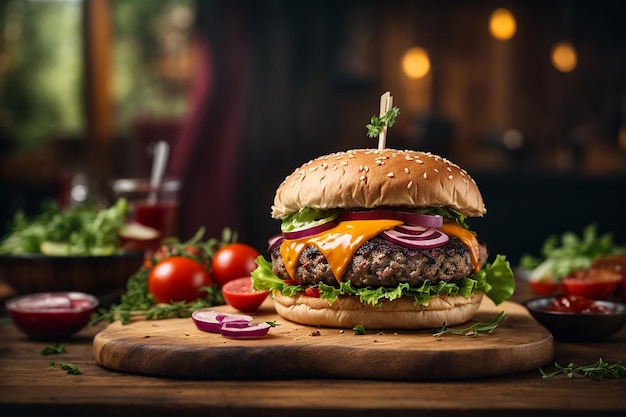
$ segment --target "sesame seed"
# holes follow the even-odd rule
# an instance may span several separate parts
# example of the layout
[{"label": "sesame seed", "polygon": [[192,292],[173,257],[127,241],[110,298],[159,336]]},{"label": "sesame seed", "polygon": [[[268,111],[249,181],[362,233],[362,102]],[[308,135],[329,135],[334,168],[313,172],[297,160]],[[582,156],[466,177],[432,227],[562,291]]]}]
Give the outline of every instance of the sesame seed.
[{"label": "sesame seed", "polygon": [[321,164],[322,168],[325,168],[329,165],[325,162]]},{"label": "sesame seed", "polygon": [[446,169],[450,172],[452,172],[452,170],[449,165]]},{"label": "sesame seed", "polygon": [[453,175],[449,175],[448,178],[448,179],[452,180],[453,179]]},{"label": "sesame seed", "polygon": [[348,162],[347,161],[343,161],[340,163],[344,166],[347,166],[348,164]]},{"label": "sesame seed", "polygon": [[394,177],[394,173],[393,172],[389,172],[388,174],[387,172],[387,176],[391,178]]},{"label": "sesame seed", "polygon": [[409,183],[407,185],[407,189],[410,189],[412,186],[413,185],[413,181],[409,181]]},{"label": "sesame seed", "polygon": [[438,173],[439,173],[439,170],[435,168],[434,171]]},{"label": "sesame seed", "polygon": [[361,179],[362,181],[366,179],[366,177],[367,176],[363,175],[360,177],[360,181]]},{"label": "sesame seed", "polygon": [[308,170],[310,170],[312,172],[317,170],[319,168],[316,166],[312,167]]},{"label": "sesame seed", "polygon": [[424,161],[423,161],[419,159],[414,160],[419,164],[424,164]]},{"label": "sesame seed", "polygon": [[406,168],[405,166],[404,171],[406,174],[409,174],[410,172],[409,168]]},{"label": "sesame seed", "polygon": [[427,179],[427,174],[425,171],[423,174],[423,178],[426,179]]}]

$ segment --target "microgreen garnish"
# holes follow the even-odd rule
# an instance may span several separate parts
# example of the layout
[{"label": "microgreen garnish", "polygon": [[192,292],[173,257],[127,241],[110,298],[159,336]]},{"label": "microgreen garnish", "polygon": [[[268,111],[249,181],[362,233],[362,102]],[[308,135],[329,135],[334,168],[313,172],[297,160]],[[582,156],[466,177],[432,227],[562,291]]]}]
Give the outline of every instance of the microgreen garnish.
[{"label": "microgreen garnish", "polygon": [[271,326],[269,327],[275,327],[280,326],[280,323],[278,323],[275,321],[267,321],[265,322]]},{"label": "microgreen garnish", "polygon": [[[73,374],[77,375],[82,373],[76,365],[67,363],[59,363],[59,368],[63,369],[68,374]],[[56,365],[52,360],[49,364],[49,369],[54,369]]]},{"label": "microgreen garnish", "polygon": [[83,373],[79,370],[78,366],[72,364],[66,363],[60,363],[59,366],[61,369],[67,372],[67,374],[79,374]]},{"label": "microgreen garnish", "polygon": [[367,136],[370,138],[375,138],[379,136],[385,127],[392,127],[395,123],[396,118],[399,114],[399,108],[395,106],[389,110],[381,117],[374,115],[371,118],[370,123],[366,125],[367,131],[368,129]]},{"label": "microgreen garnish", "polygon": [[575,366],[572,362],[565,366],[561,366],[556,361],[554,365],[557,370],[547,372],[540,368],[539,369],[543,379],[550,378],[560,374],[564,374],[569,378],[573,378],[576,374],[599,381],[606,378],[609,379],[618,379],[626,376],[626,367],[622,362],[618,362],[611,364],[600,359],[592,365]]},{"label": "microgreen garnish", "polygon": [[364,326],[359,324],[359,325],[354,326],[353,329],[355,335],[363,335],[367,332],[366,331]]},{"label": "microgreen garnish", "polygon": [[43,356],[45,356],[53,354],[58,354],[67,353],[67,351],[65,345],[61,344],[57,344],[53,346],[51,345],[47,346],[41,349],[39,353]]},{"label": "microgreen garnish", "polygon": [[446,323],[443,324],[442,329],[438,332],[432,335],[436,337],[439,337],[447,333],[459,335],[470,336],[476,337],[483,333],[491,334],[504,320],[506,317],[505,311],[500,311],[494,318],[487,322],[477,322],[469,327],[461,329],[452,329],[447,327]]}]

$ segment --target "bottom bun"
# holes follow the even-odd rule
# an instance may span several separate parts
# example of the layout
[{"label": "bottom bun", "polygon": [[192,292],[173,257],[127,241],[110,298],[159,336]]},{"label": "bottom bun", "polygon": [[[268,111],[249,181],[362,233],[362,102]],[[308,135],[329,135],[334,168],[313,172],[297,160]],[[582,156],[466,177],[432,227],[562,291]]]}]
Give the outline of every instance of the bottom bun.
[{"label": "bottom bun", "polygon": [[409,330],[436,328],[442,327],[444,323],[448,326],[452,326],[464,323],[472,319],[479,307],[483,297],[483,292],[474,292],[468,299],[461,296],[437,296],[431,298],[428,306],[415,305],[413,297],[403,297],[392,301],[384,300],[380,307],[362,304],[357,296],[344,296],[339,298],[331,304],[326,300],[301,294],[293,296],[285,296],[275,289],[272,294],[275,304],[275,309],[280,316],[293,322],[307,325],[342,328],[352,328],[357,325],[361,325],[368,329],[386,329]]}]

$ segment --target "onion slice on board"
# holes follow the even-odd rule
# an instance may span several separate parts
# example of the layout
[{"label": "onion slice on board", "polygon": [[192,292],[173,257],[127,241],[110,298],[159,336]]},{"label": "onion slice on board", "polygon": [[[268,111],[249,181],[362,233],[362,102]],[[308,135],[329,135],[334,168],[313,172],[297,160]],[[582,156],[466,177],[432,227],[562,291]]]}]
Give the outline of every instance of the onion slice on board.
[{"label": "onion slice on board", "polygon": [[210,309],[203,309],[192,312],[192,319],[197,328],[200,330],[213,333],[220,333],[220,328],[224,322],[233,322],[249,324],[254,319],[250,316],[246,315],[221,313]]},{"label": "onion slice on board", "polygon": [[220,334],[225,337],[236,339],[253,339],[266,336],[271,326],[268,322],[258,323],[252,323],[253,317],[247,315],[224,313],[209,309],[201,309],[192,313],[192,319],[197,328],[203,331]]},{"label": "onion slice on board", "polygon": [[249,323],[249,325],[245,327],[241,327],[235,322],[223,322],[220,328],[220,334],[225,337],[236,339],[253,339],[260,338],[268,334],[270,328],[270,324],[266,322],[254,323]]}]

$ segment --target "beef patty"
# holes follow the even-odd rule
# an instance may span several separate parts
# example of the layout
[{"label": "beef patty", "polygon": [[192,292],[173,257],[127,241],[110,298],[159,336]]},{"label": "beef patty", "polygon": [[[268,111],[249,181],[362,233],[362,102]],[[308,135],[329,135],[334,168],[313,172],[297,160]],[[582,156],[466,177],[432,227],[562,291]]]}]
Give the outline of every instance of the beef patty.
[{"label": "beef patty", "polygon": [[[459,281],[472,274],[473,266],[469,249],[459,239],[451,236],[449,242],[437,248],[425,249],[413,249],[397,245],[378,237],[371,239],[357,249],[342,278],[343,282],[350,281],[353,287],[377,286],[394,287],[401,283],[405,282],[413,286],[421,285],[426,279],[435,284],[441,281],[452,282]],[[321,282],[335,286],[339,285],[328,262],[316,246],[309,245],[301,253],[298,261],[296,281],[300,284],[313,286]],[[279,244],[270,253],[273,265],[273,272],[282,279],[290,279],[280,252]],[[485,264],[488,254],[486,246],[480,243],[480,267]]]}]

